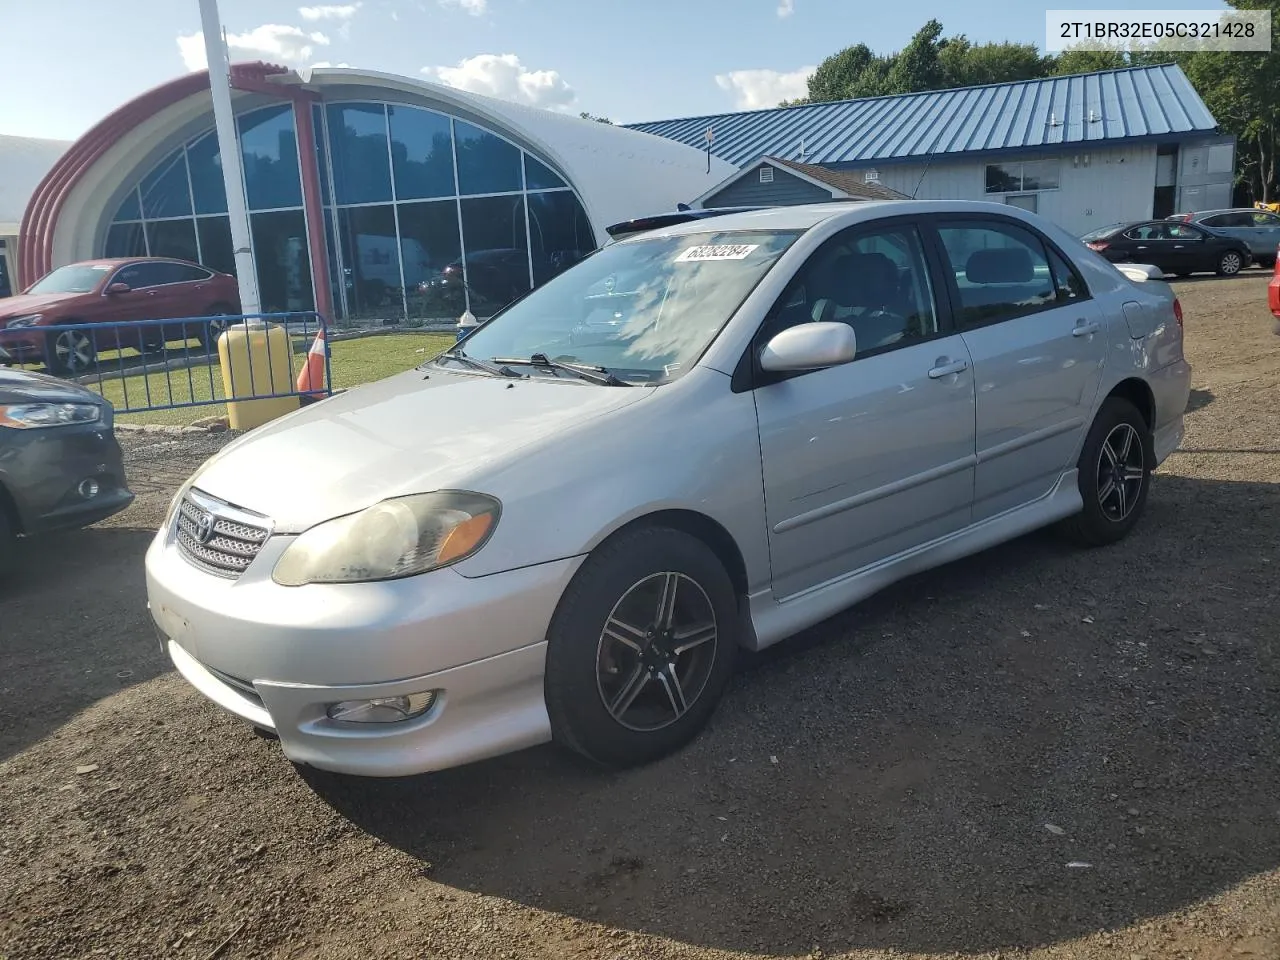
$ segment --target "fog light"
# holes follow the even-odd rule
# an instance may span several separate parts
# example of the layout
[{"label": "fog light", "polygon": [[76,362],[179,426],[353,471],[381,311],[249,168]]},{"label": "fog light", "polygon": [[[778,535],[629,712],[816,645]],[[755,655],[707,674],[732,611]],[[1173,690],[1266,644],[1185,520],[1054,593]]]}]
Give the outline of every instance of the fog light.
[{"label": "fog light", "polygon": [[78,487],[78,493],[84,499],[88,500],[97,496],[100,489],[99,483],[94,479],[90,478],[82,481]]},{"label": "fog light", "polygon": [[329,705],[326,712],[329,719],[345,722],[364,723],[395,723],[419,717],[430,711],[436,701],[438,691],[433,690],[404,696],[345,701]]}]

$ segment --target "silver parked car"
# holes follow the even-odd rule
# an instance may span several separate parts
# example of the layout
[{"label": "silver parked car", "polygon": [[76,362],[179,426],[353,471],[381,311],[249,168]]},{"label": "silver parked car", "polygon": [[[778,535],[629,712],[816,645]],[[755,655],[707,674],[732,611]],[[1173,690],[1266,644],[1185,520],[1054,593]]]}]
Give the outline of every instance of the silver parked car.
[{"label": "silver parked car", "polygon": [[[1179,445],[1189,387],[1180,308],[1169,287],[1139,267],[1120,271],[1049,221],[1003,204],[903,201],[785,207],[674,225],[603,248],[542,286],[421,367],[320,402],[235,440],[181,488],[145,559],[150,610],[177,669],[210,700],[278,738],[293,762],[362,775],[400,775],[446,768],[553,740],[605,765],[629,765],[660,757],[692,738],[714,712],[741,648],[763,649],[896,581],[1055,522],[1083,545],[1113,544],[1130,532],[1144,510],[1152,470]],[[590,323],[612,290],[614,323]]]},{"label": "silver parked car", "polygon": [[1179,214],[1169,218],[1199,225],[1219,235],[1234,238],[1247,244],[1257,264],[1268,269],[1275,265],[1277,248],[1280,243],[1280,215],[1261,209],[1245,208],[1210,210],[1187,214]]}]

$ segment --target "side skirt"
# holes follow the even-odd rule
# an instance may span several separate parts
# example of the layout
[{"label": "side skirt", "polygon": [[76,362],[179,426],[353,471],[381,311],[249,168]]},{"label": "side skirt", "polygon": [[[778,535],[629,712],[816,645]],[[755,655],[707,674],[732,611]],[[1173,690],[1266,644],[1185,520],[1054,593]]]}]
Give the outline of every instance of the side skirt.
[{"label": "side skirt", "polygon": [[1078,486],[1078,471],[1074,468],[1063,474],[1047,495],[952,534],[913,548],[779,601],[769,589],[751,596],[746,603],[751,628],[744,638],[744,645],[753,650],[761,650],[840,612],[904,578],[971,555],[1071,516],[1084,509]]}]

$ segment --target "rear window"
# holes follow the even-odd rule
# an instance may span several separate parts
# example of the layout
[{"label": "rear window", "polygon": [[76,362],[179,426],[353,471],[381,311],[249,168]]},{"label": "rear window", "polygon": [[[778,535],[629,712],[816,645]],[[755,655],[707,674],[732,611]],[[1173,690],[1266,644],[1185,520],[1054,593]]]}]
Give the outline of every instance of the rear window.
[{"label": "rear window", "polygon": [[1103,238],[1121,229],[1125,225],[1120,223],[1114,223],[1094,230],[1082,235],[1080,239],[1086,242]]}]

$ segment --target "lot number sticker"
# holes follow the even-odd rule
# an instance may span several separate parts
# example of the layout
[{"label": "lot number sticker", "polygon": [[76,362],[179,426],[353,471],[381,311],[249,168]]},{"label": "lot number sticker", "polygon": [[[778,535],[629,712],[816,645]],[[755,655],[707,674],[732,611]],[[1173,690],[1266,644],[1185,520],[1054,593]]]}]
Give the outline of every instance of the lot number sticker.
[{"label": "lot number sticker", "polygon": [[675,262],[699,262],[723,260],[743,260],[760,246],[756,244],[715,244],[696,246],[686,249],[676,258]]}]

